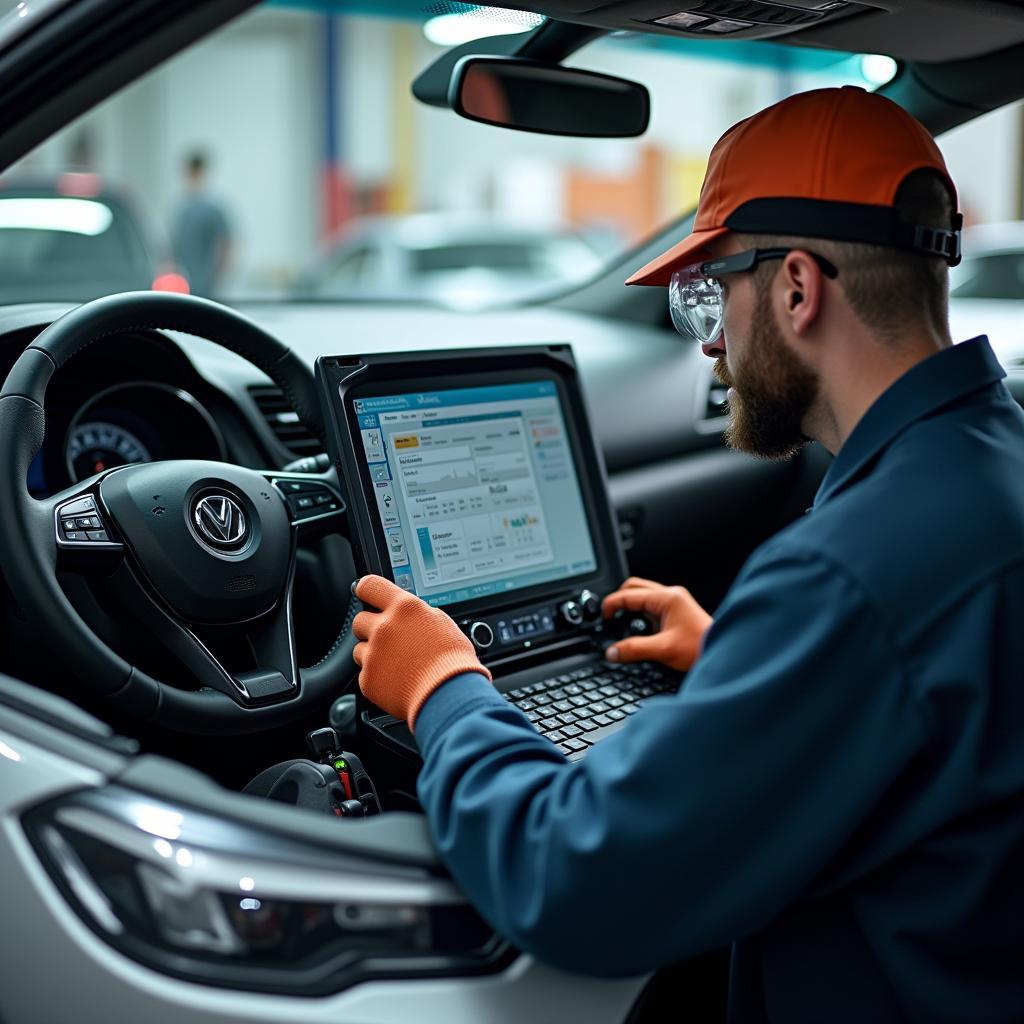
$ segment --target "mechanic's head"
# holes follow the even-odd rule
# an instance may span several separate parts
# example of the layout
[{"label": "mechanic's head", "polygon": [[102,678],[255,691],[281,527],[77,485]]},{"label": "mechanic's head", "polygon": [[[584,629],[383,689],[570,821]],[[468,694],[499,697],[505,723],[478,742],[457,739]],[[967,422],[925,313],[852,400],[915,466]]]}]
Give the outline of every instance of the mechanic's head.
[{"label": "mechanic's head", "polygon": [[683,335],[701,343],[704,353],[716,359],[716,375],[731,388],[728,441],[736,447],[771,459],[790,455],[810,437],[833,438],[836,396],[881,365],[909,367],[931,349],[948,344],[948,266],[959,261],[959,224],[955,190],[938,149],[924,128],[892,101],[849,87],[804,93],[790,98],[729,129],[712,151],[692,235],[634,274],[627,284],[668,285],[673,321]]}]

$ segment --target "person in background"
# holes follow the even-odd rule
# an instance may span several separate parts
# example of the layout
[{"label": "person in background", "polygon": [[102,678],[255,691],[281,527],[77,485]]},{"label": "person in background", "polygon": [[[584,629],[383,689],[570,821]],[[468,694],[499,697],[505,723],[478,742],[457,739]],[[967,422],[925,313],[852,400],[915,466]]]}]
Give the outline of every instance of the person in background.
[{"label": "person in background", "polygon": [[185,160],[186,193],[176,212],[173,231],[175,257],[188,280],[191,294],[216,299],[230,255],[230,228],[228,218],[222,204],[209,194],[207,187],[208,158],[201,152],[193,152]]}]

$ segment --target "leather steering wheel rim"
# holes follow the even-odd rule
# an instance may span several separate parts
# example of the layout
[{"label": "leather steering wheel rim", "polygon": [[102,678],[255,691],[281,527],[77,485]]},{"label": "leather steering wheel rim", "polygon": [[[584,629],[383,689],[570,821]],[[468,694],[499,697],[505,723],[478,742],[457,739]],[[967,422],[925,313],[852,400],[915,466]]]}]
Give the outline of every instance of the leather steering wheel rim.
[{"label": "leather steering wheel rim", "polygon": [[217,689],[184,690],[159,681],[121,657],[93,632],[65,595],[57,577],[57,546],[53,528],[53,511],[60,496],[38,502],[27,491],[27,472],[45,437],[45,394],[52,375],[76,354],[103,337],[140,330],[169,330],[198,336],[233,351],[264,371],[284,392],[306,428],[323,441],[326,434],[313,378],[307,366],[284,344],[238,312],[203,298],[168,293],[136,292],[108,296],[77,307],[46,328],[18,358],[0,391],[0,475],[7,497],[0,504],[0,562],[9,587],[25,613],[49,629],[59,660],[91,689],[133,716],[181,731],[221,734],[254,732],[305,716],[314,705],[346,690],[354,681],[356,669],[351,657],[354,641],[350,627],[355,608],[350,608],[335,642],[318,664],[300,670],[296,693],[289,699],[264,707],[243,707]]}]

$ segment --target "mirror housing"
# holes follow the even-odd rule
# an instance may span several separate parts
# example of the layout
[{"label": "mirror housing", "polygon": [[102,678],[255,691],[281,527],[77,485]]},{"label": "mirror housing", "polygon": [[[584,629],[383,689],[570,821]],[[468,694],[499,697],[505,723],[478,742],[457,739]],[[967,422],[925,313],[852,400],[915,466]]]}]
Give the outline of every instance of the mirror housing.
[{"label": "mirror housing", "polygon": [[641,84],[617,77],[520,58],[470,55],[461,59],[454,67],[449,88],[449,104],[456,113],[468,119],[491,125],[536,133],[580,137],[626,138],[643,134],[649,124],[650,102],[648,90]]}]

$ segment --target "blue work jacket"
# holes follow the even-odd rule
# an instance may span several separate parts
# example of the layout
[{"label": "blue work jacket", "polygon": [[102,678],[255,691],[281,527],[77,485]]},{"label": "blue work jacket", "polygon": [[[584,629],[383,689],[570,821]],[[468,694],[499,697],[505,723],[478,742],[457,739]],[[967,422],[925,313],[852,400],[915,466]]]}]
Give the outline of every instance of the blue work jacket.
[{"label": "blue work jacket", "polygon": [[462,675],[436,690],[420,712],[415,733],[424,759],[418,792],[443,859],[486,918],[519,947],[556,966],[604,976],[638,973],[732,942],[730,1018],[744,1022],[779,1021],[787,1024],[1024,1021],[1024,415],[1001,381],[1005,375],[984,337],[940,351],[908,371],[872,405],[833,461],[810,511],[752,554],[718,611],[699,659],[677,695],[651,699],[615,734],[573,765],[480,675]]}]

